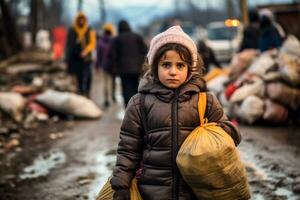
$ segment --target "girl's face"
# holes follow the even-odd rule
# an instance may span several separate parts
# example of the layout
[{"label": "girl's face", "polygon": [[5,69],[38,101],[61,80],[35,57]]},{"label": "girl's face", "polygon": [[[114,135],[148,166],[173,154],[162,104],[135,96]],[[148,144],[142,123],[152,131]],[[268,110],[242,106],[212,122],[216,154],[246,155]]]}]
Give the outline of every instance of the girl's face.
[{"label": "girl's face", "polygon": [[184,83],[187,77],[188,73],[188,63],[182,60],[180,56],[177,52],[173,50],[170,50],[165,52],[165,53],[161,58],[158,64],[158,77],[161,83],[165,86],[172,89],[177,88]]}]

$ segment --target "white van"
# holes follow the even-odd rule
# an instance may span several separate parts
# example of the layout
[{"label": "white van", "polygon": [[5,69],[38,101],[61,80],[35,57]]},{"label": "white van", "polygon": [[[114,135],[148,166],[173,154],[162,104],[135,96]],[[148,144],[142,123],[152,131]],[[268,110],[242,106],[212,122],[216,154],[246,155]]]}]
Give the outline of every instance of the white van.
[{"label": "white van", "polygon": [[210,47],[213,50],[218,61],[223,62],[229,62],[232,57],[234,53],[236,53],[240,45],[240,43],[242,39],[242,26],[238,20],[234,19],[233,20],[228,19],[223,22],[214,22],[207,24],[206,29],[207,33],[205,41],[206,45]]}]

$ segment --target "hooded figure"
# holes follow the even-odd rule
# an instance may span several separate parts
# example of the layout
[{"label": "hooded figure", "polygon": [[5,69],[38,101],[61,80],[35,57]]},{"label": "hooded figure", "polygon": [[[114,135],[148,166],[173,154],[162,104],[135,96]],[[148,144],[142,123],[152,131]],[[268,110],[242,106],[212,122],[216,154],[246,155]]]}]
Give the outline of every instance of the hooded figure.
[{"label": "hooded figure", "polygon": [[252,49],[258,49],[259,27],[259,15],[257,11],[258,10],[250,10],[249,13],[249,25],[245,27],[244,31],[243,32],[243,39],[241,43],[240,50],[241,51],[251,48]]},{"label": "hooded figure", "polygon": [[139,76],[142,70],[142,66],[147,52],[147,48],[141,36],[131,31],[129,24],[125,20],[121,20],[118,25],[118,31],[119,35],[114,39],[113,44],[111,50],[111,66],[113,70],[116,74],[120,76],[122,83],[122,90],[125,106],[126,106],[130,98],[137,92]]},{"label": "hooded figure", "polygon": [[90,89],[91,83],[91,70],[92,56],[92,52],[95,48],[96,44],[96,36],[95,31],[90,28],[88,24],[88,20],[84,14],[85,13],[79,12],[75,18],[73,24],[73,26],[69,29],[68,33],[66,46],[65,59],[67,63],[68,71],[71,75],[75,75],[77,79],[78,93],[84,95],[89,96]]},{"label": "hooded figure", "polygon": [[270,17],[266,15],[262,15],[260,18],[260,30],[258,44],[259,44],[259,48],[261,52],[269,50],[275,48],[279,48],[282,44],[282,39],[278,31],[272,22],[271,18]]}]

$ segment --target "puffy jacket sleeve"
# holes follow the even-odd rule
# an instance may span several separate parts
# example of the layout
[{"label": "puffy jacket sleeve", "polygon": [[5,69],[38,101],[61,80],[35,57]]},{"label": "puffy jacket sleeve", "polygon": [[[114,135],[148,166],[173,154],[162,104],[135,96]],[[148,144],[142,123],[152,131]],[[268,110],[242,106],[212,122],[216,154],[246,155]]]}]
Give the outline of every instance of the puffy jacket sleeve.
[{"label": "puffy jacket sleeve", "polygon": [[139,95],[134,95],[130,100],[128,104],[126,109],[124,118],[121,127],[120,136],[120,140],[118,145],[116,165],[113,171],[113,176],[111,180],[111,184],[113,189],[117,190],[118,189],[124,189],[129,188],[132,179],[140,165],[142,150],[142,131],[143,131],[142,127],[140,111],[139,106],[140,102],[139,101]]},{"label": "puffy jacket sleeve", "polygon": [[238,129],[233,123],[229,121],[227,117],[224,113],[223,109],[217,98],[211,93],[207,93],[207,103],[205,115],[209,122],[216,122],[231,136],[234,141],[236,146],[240,143],[241,139],[241,135]]}]

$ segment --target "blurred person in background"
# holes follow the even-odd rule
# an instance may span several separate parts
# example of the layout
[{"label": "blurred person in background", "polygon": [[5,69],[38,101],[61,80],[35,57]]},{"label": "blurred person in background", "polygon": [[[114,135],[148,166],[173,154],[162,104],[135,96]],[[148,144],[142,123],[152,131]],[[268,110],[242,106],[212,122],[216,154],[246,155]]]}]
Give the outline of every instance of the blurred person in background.
[{"label": "blurred person in background", "polygon": [[122,85],[122,93],[124,101],[125,107],[126,107],[130,99],[133,95],[137,93],[139,78],[141,71],[142,73],[142,68],[146,53],[147,53],[147,47],[142,37],[132,31],[127,21],[121,20],[118,25],[118,35],[113,41],[111,52],[112,67],[113,67],[117,75],[120,76]]},{"label": "blurred person in background", "polygon": [[249,24],[244,28],[243,35],[243,39],[241,43],[240,50],[238,51],[242,51],[246,49],[258,49],[258,42],[260,25],[259,20],[259,15],[257,11],[258,10],[250,10],[249,13]]},{"label": "blurred person in background", "polygon": [[273,26],[275,27],[279,34],[281,38],[281,40],[285,40],[286,36],[286,34],[284,30],[280,24],[276,22],[275,17],[273,13],[270,9],[265,8],[265,9],[260,10],[259,12],[259,16],[261,17],[265,16],[265,17],[269,18]]},{"label": "blurred person in background", "polygon": [[102,69],[104,89],[104,106],[107,107],[110,105],[109,100],[109,92],[110,90],[112,96],[111,96],[113,101],[115,102],[116,101],[115,94],[115,86],[116,88],[115,79],[115,73],[110,63],[111,62],[109,53],[112,45],[113,37],[115,33],[115,29],[112,23],[107,23],[102,26],[103,33],[99,38],[97,41],[97,52],[96,69],[98,72],[101,68]]},{"label": "blurred person in background", "polygon": [[276,48],[279,48],[281,45],[283,40],[279,33],[277,29],[274,25],[270,17],[270,16],[263,14],[260,17],[260,27],[258,45],[259,45],[259,49],[261,52]]},{"label": "blurred person in background", "polygon": [[211,63],[214,67],[221,68],[222,68],[220,64],[217,60],[213,51],[210,47],[207,46],[203,40],[199,40],[197,46],[198,52],[200,55],[203,61],[205,70],[205,73],[209,72]]},{"label": "blurred person in background", "polygon": [[73,26],[69,28],[67,38],[65,57],[68,73],[76,77],[77,81],[77,89],[79,94],[89,97],[90,93],[92,77],[92,53],[96,46],[96,34],[94,30],[89,26],[87,18],[83,12],[79,12],[75,18],[73,24]]}]

